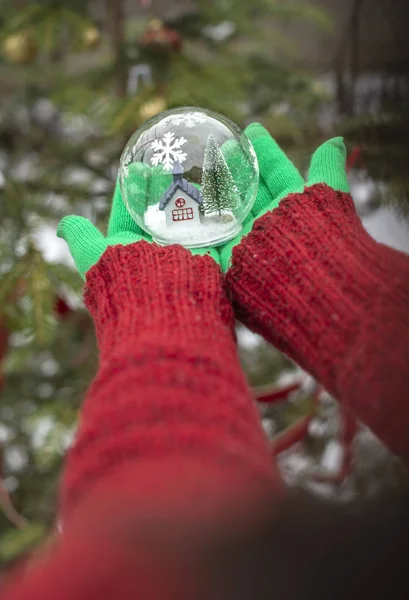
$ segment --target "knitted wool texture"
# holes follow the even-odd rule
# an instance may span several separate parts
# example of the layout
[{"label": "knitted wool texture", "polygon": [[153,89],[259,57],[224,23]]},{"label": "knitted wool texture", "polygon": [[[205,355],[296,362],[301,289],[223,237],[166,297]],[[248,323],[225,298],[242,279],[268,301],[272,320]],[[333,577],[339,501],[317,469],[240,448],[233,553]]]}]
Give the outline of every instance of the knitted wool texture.
[{"label": "knitted wool texture", "polygon": [[409,461],[409,405],[407,401],[409,385],[407,358],[409,354],[409,261],[407,256],[374,241],[363,228],[349,194],[338,192],[323,184],[317,184],[285,199],[276,210],[261,217],[243,243],[233,250],[233,265],[226,278],[239,317],[251,328],[262,335],[314,376],[343,404],[354,411],[361,420],[373,430],[394,453]]},{"label": "knitted wool texture", "polygon": [[85,302],[94,319],[100,352],[100,369],[90,389],[81,413],[81,422],[75,445],[69,454],[65,468],[62,492],[62,521],[90,494],[135,497],[141,512],[156,505],[168,510],[172,503],[190,511],[212,509],[223,495],[237,494],[238,490],[281,487],[281,481],[272,463],[266,438],[239,362],[233,331],[234,321],[232,310],[224,291],[220,270],[211,257],[192,256],[189,251],[179,246],[161,247],[142,241],[136,244],[108,248],[98,263],[87,275]]}]

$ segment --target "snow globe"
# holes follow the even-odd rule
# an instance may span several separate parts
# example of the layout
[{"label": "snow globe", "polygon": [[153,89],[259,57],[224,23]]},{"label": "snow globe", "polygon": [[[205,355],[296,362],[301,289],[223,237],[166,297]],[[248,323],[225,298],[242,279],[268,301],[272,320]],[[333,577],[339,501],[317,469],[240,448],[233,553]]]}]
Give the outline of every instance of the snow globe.
[{"label": "snow globe", "polygon": [[119,174],[122,196],[129,213],[141,228],[151,235],[154,241],[161,245],[178,244],[193,248],[219,245],[236,236],[242,228],[242,224],[252,207],[258,190],[258,165],[256,156],[250,141],[241,129],[227,118],[209,110],[190,107],[185,107],[163,112],[150,119],[132,135],[121,156]]}]

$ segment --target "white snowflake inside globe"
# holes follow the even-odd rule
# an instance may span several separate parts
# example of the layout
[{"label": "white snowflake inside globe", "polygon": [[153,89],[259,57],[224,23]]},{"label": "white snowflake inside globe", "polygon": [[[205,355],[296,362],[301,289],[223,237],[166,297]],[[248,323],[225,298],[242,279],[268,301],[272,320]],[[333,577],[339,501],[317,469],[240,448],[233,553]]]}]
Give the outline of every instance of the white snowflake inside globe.
[{"label": "white snowflake inside globe", "polygon": [[163,112],[148,121],[134,133],[128,142],[121,157],[119,173],[122,196],[129,212],[135,221],[158,243],[164,245],[177,243],[191,248],[220,245],[236,236],[242,228],[242,224],[252,207],[258,190],[258,167],[256,155],[249,139],[233,122],[221,115],[205,109],[186,107]]}]

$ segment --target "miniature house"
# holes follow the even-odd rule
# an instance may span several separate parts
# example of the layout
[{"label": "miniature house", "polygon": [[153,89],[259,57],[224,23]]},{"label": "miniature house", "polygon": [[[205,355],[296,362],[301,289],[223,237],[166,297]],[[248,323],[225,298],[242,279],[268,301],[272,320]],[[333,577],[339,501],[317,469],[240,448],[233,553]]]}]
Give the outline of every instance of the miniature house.
[{"label": "miniature house", "polygon": [[173,170],[173,181],[160,200],[159,209],[165,211],[166,219],[166,224],[169,228],[188,226],[189,224],[200,223],[201,219],[201,214],[199,208],[203,202],[202,196],[200,190],[183,178],[183,168],[179,163],[175,163]]}]

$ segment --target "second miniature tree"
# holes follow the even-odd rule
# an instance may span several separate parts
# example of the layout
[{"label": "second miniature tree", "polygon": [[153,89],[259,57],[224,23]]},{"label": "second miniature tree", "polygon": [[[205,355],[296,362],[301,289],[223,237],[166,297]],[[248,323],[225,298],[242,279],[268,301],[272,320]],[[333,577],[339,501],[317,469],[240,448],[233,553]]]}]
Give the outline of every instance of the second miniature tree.
[{"label": "second miniature tree", "polygon": [[224,213],[233,213],[239,200],[238,190],[225,159],[218,145],[217,141],[213,135],[209,135],[204,155],[202,182],[203,212],[206,214],[217,212],[220,216]]}]

